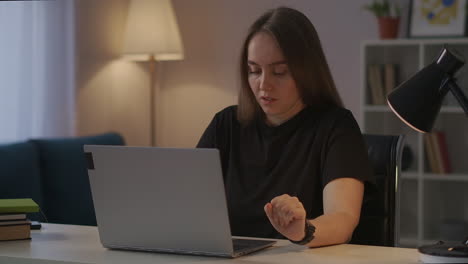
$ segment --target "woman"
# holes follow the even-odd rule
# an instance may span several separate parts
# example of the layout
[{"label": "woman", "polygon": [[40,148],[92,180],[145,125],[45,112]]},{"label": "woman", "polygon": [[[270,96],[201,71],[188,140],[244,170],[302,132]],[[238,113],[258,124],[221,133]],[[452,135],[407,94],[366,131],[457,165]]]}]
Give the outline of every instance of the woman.
[{"label": "woman", "polygon": [[240,71],[242,82],[237,106],[231,106],[217,113],[199,141],[197,148],[218,148],[220,152],[232,231],[232,235],[279,238],[285,237],[293,242],[311,247],[347,243],[359,221],[365,181],[371,180],[371,171],[366,149],[360,130],[350,111],[344,109],[336,89],[315,29],[306,16],[294,9],[282,7],[264,13],[251,27],[242,49]]}]

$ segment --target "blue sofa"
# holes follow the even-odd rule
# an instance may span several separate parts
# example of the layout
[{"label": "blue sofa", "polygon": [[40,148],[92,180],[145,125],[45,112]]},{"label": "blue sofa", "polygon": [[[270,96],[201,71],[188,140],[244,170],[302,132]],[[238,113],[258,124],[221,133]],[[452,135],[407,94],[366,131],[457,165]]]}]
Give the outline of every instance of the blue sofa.
[{"label": "blue sofa", "polygon": [[116,133],[107,133],[93,136],[69,138],[35,139],[26,141],[0,145],[0,199],[9,198],[31,198],[39,204],[42,212],[29,215],[30,219],[44,222],[47,221],[53,223],[85,225],[96,225],[96,221],[88,177],[86,160],[83,151],[83,145],[87,144],[102,145],[124,145],[124,140],[122,136]]}]

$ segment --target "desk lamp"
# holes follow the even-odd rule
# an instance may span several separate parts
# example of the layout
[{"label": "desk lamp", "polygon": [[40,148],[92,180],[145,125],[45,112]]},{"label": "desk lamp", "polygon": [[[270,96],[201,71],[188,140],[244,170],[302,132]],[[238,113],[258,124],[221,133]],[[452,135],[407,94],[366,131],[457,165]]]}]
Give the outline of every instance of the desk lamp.
[{"label": "desk lamp", "polygon": [[[409,79],[401,84],[392,92],[387,96],[387,102],[392,111],[406,124],[416,131],[423,133],[430,132],[434,124],[436,117],[440,110],[444,98],[449,91],[453,94],[467,115],[468,115],[468,100],[456,82],[454,75],[464,64],[464,59],[456,51],[445,46],[436,60],[424,68]],[[446,243],[441,241],[433,245],[428,245],[419,247],[420,257],[421,261],[427,263],[468,263],[468,237],[465,241],[458,243]]]}]

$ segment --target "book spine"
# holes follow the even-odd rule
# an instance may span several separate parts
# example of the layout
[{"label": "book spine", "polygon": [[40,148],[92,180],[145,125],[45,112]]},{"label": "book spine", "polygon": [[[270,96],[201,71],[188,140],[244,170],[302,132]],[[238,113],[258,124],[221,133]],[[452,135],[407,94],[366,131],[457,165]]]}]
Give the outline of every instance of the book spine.
[{"label": "book spine", "polygon": [[39,206],[32,199],[28,198],[21,198],[17,199],[0,199],[0,213],[7,214],[20,214],[38,212],[39,210]]},{"label": "book spine", "polygon": [[428,133],[424,135],[425,150],[428,163],[430,171],[433,173],[436,173],[435,161],[434,156],[434,152],[432,144],[429,133]]},{"label": "book spine", "polygon": [[13,240],[26,239],[30,238],[30,233],[31,228],[30,224],[24,224],[22,225],[16,225],[0,226],[0,241],[9,240]]},{"label": "book spine", "polygon": [[0,226],[6,226],[19,225],[30,224],[32,223],[28,220],[19,220],[17,221],[2,221],[0,222]]},{"label": "book spine", "polygon": [[370,94],[371,104],[376,105],[381,105],[385,103],[383,87],[383,82],[381,70],[380,65],[372,64],[368,66],[368,85]]},{"label": "book spine", "polygon": [[443,132],[437,132],[437,136],[440,153],[442,164],[444,169],[444,173],[452,173],[451,163],[450,161],[448,149],[446,139],[445,133]]},{"label": "book spine", "polygon": [[384,65],[385,71],[385,97],[388,96],[389,93],[392,92],[396,85],[396,66],[397,65],[388,63]]},{"label": "book spine", "polygon": [[23,220],[27,218],[26,214],[0,214],[0,221],[4,221],[17,220]]},{"label": "book spine", "polygon": [[376,85],[375,78],[374,69],[373,65],[368,65],[367,74],[368,85],[369,97],[369,103],[373,105],[377,104],[378,98],[377,100]]},{"label": "book spine", "polygon": [[445,173],[444,172],[444,169],[442,163],[442,159],[440,153],[440,149],[436,133],[438,133],[435,131],[430,134],[431,141],[433,146],[435,162],[436,166],[436,173],[441,174]]},{"label": "book spine", "polygon": [[377,103],[378,105],[382,105],[385,104],[385,96],[383,74],[383,69],[382,65],[375,65],[375,71],[377,87],[376,86],[377,94],[377,99],[378,99]]}]

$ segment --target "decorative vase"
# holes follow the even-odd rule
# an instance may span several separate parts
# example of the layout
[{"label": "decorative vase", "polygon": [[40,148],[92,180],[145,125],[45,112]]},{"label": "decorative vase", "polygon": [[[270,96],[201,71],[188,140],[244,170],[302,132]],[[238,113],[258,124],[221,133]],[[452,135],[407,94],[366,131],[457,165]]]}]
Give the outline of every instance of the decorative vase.
[{"label": "decorative vase", "polygon": [[397,38],[398,34],[400,18],[390,17],[380,17],[378,18],[379,30],[380,38],[383,39],[393,39]]}]

